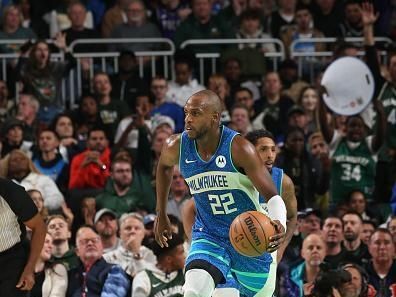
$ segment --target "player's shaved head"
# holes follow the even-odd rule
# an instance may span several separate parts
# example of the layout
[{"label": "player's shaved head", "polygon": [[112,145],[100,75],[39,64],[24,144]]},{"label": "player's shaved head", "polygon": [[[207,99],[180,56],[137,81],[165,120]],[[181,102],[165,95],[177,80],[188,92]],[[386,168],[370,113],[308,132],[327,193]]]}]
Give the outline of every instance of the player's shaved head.
[{"label": "player's shaved head", "polygon": [[214,92],[210,90],[203,90],[193,94],[190,98],[199,98],[205,107],[209,108],[210,110],[211,111],[216,113],[221,114],[222,110],[222,104],[220,99],[218,95]]}]

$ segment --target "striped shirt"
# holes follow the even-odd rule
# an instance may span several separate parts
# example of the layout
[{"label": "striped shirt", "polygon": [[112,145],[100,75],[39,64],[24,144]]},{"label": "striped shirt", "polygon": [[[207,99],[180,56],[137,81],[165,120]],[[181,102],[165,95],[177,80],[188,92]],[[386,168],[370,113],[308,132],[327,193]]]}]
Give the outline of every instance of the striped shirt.
[{"label": "striped shirt", "polygon": [[38,212],[35,205],[30,197],[22,187],[9,180],[0,177],[0,254],[9,249],[24,239],[26,234],[26,228],[23,223],[34,217]]}]

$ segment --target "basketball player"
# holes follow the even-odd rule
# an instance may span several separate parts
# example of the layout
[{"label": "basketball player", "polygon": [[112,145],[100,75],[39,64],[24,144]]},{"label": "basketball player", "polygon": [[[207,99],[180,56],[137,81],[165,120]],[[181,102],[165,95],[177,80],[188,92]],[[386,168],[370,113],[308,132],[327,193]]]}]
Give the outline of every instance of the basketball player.
[{"label": "basketball player", "polygon": [[[276,253],[273,253],[272,256],[278,259],[270,264],[275,266],[273,271],[276,271],[276,266],[280,261],[284,251],[291,239],[297,223],[297,202],[295,194],[294,185],[290,177],[283,173],[282,169],[273,166],[277,155],[275,140],[272,134],[266,130],[260,129],[248,133],[248,134],[244,137],[254,145],[263,163],[271,174],[274,183],[280,195],[281,194],[286,206],[287,212],[287,229],[284,241],[280,246]],[[191,231],[195,218],[195,212],[194,199],[191,199],[185,206],[183,210],[183,223],[187,235],[190,236]],[[226,291],[225,288],[233,287],[236,283],[232,280],[227,278],[227,283],[223,285],[219,285],[213,296],[222,296],[226,294],[230,294],[234,291]],[[260,196],[260,202],[265,210],[267,209],[264,199]],[[267,251],[271,252],[275,251],[275,248],[271,248]],[[275,281],[276,277],[272,277],[271,280]]]},{"label": "basketball player", "polygon": [[[257,190],[267,199],[268,211],[280,239],[284,236],[286,221],[286,208],[282,198],[278,194],[269,174],[253,146],[236,132],[220,125],[220,116],[222,109],[220,100],[214,92],[205,90],[194,94],[188,100],[184,108],[185,114],[185,131],[180,135],[172,135],[164,145],[157,169],[157,216],[155,226],[155,238],[161,246],[166,246],[171,230],[170,223],[166,213],[166,205],[172,177],[173,166],[179,164],[181,172],[185,179],[195,200],[197,212],[196,220],[192,233],[192,244],[186,263],[186,270],[184,290],[184,297],[210,297],[218,283],[224,283],[230,270],[239,284],[241,293],[246,296],[265,296],[267,278],[276,272],[270,270],[273,259],[267,252],[258,257],[251,258],[240,255],[233,249],[228,236],[229,226],[237,215],[249,210],[262,211]],[[278,246],[278,241],[272,241],[273,245]]]},{"label": "basketball player", "polygon": [[[273,166],[276,159],[277,154],[275,140],[274,136],[270,132],[261,129],[250,132],[244,137],[254,145],[262,161],[270,173],[278,192],[282,197],[286,206],[287,213],[286,234],[284,241],[277,251],[277,262],[279,263],[282,257],[284,251],[291,239],[295,230],[297,222],[297,201],[293,182],[288,175],[285,174],[282,169]],[[260,202],[265,210],[268,211],[263,197],[260,197]],[[270,249],[269,252],[275,251],[274,249]]]}]

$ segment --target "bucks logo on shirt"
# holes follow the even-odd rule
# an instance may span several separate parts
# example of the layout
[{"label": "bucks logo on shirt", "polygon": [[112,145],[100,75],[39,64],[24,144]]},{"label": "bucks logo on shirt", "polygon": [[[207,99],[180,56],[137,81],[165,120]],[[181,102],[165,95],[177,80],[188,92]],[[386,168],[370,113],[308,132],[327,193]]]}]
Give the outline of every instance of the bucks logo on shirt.
[{"label": "bucks logo on shirt", "polygon": [[172,280],[168,282],[165,282],[155,276],[150,270],[145,270],[150,280],[151,286],[150,295],[149,293],[148,297],[182,297],[183,295],[182,287],[184,283],[184,279],[183,272],[179,270],[176,277]]}]

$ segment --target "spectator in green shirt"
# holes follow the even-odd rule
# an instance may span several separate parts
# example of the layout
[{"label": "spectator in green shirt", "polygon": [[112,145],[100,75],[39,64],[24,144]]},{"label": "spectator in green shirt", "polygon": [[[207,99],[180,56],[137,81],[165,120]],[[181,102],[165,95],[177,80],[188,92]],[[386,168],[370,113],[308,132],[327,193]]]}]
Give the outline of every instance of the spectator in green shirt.
[{"label": "spectator in green shirt", "polygon": [[47,232],[52,236],[54,249],[52,250],[53,262],[58,263],[62,263],[66,268],[68,270],[72,269],[78,266],[78,258],[75,252],[75,249],[69,245],[69,241],[71,237],[71,234],[68,223],[65,217],[61,215],[53,215],[48,218],[47,223]]},{"label": "spectator in green shirt", "polygon": [[136,170],[133,170],[130,159],[123,156],[120,156],[115,158],[111,165],[111,175],[107,182],[103,193],[102,193],[96,197],[96,206],[97,210],[104,208],[107,208],[113,211],[120,217],[123,213],[127,213],[133,211],[137,211],[150,212],[154,210],[155,202],[154,192],[150,182],[150,177]]},{"label": "spectator in green shirt", "polygon": [[[175,36],[175,43],[178,48],[185,41],[191,39],[207,39],[228,38],[226,37],[232,38],[231,30],[229,30],[219,18],[211,15],[211,0],[192,0],[192,14],[178,26]],[[220,51],[219,45],[213,45],[207,46],[194,46],[194,51],[199,52]]]}]

